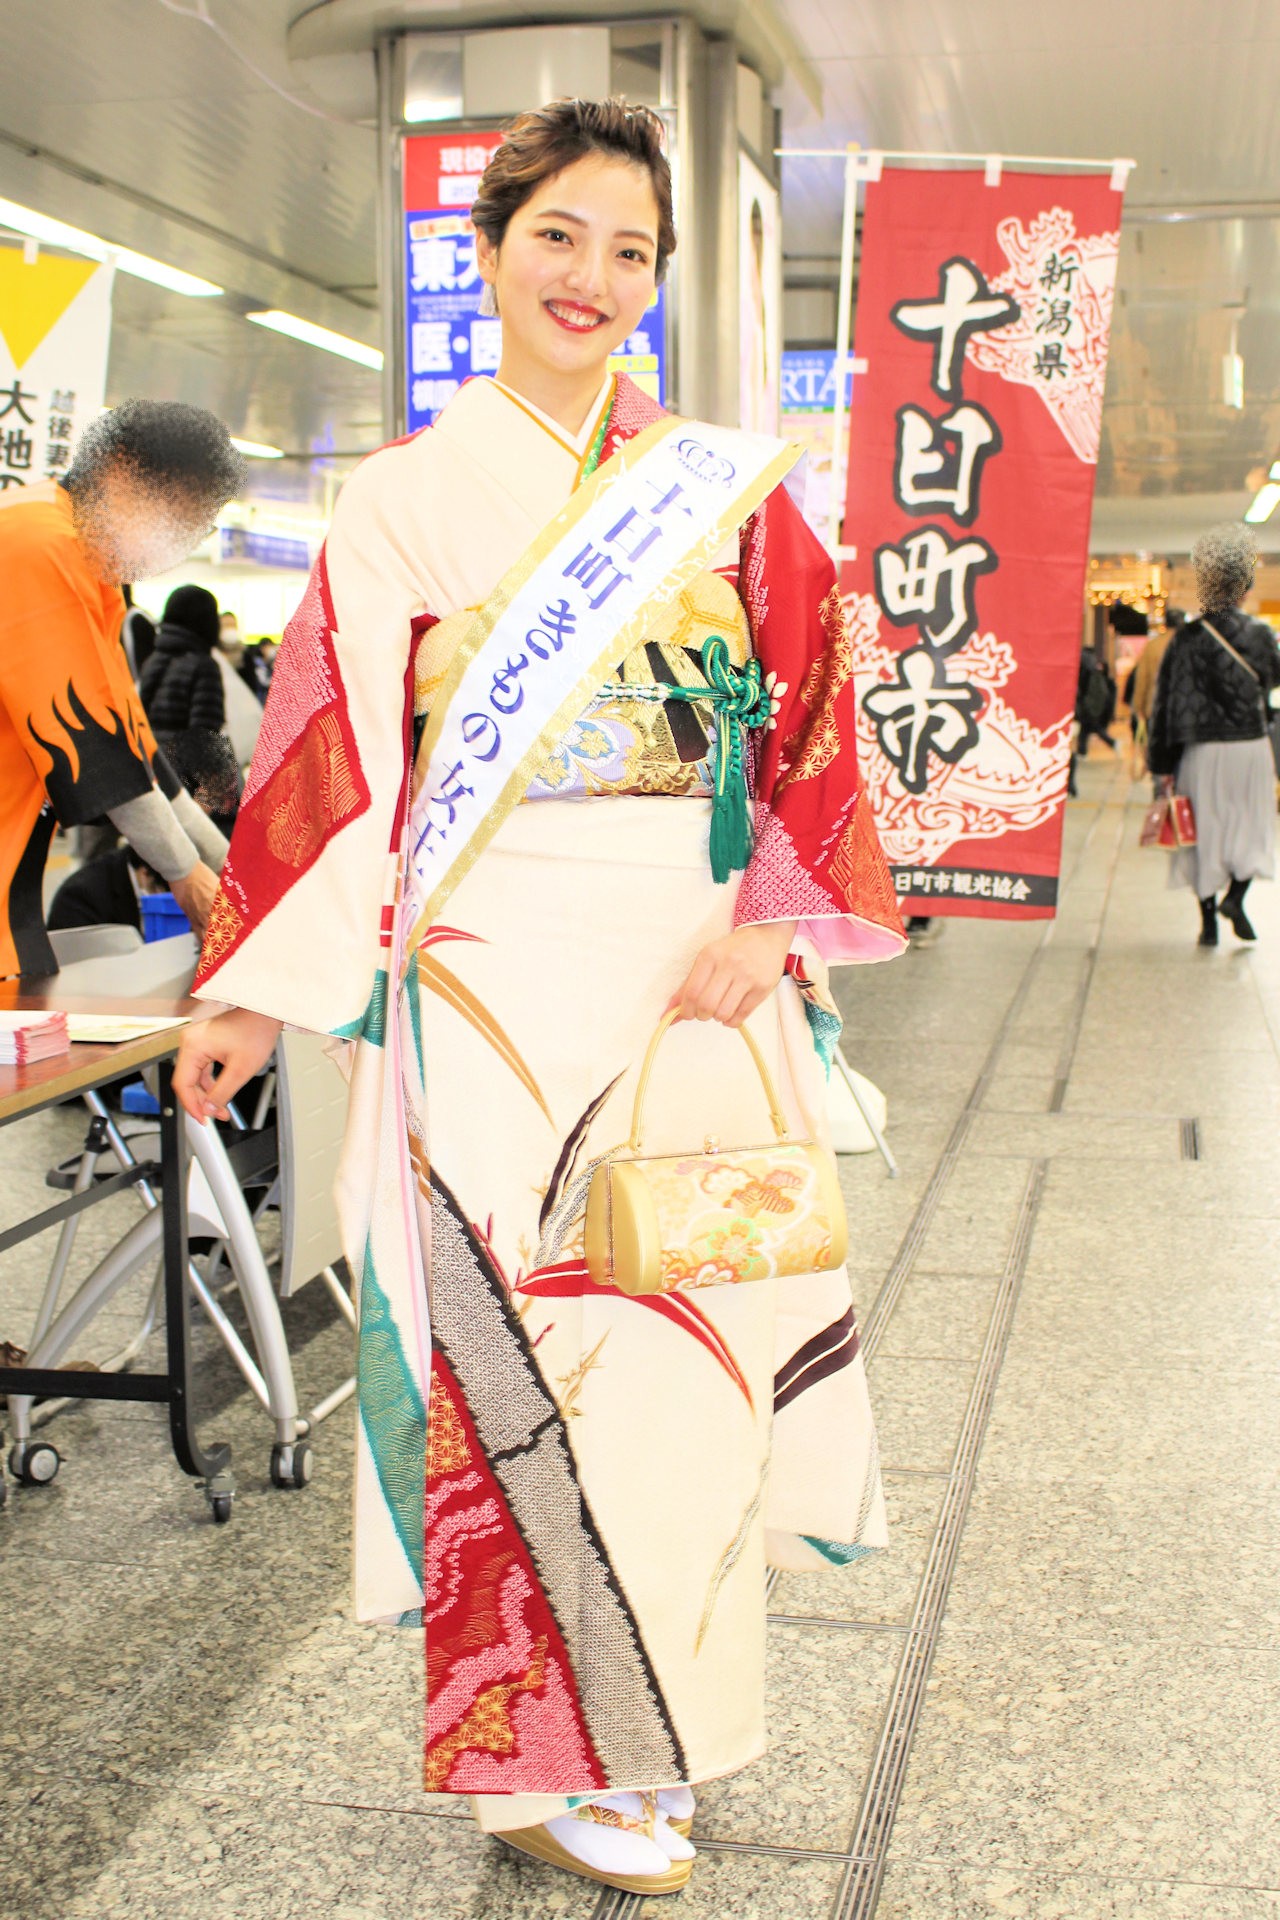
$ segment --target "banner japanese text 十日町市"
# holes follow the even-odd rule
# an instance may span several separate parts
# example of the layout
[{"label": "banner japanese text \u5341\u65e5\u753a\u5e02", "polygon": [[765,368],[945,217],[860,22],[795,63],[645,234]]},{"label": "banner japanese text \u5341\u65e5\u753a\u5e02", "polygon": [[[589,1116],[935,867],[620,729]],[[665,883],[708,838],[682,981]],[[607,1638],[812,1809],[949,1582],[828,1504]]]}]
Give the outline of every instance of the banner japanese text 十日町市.
[{"label": "banner japanese text \u5341\u65e5\u753a\u5e02", "polygon": [[888,169],[866,191],[854,352],[866,369],[853,387],[844,541],[858,549],[840,580],[853,640],[860,757],[903,907],[912,912],[1042,918],[1054,913],[1082,624],[1082,599],[1123,198],[1102,175],[1006,174],[995,186],[980,172]]}]

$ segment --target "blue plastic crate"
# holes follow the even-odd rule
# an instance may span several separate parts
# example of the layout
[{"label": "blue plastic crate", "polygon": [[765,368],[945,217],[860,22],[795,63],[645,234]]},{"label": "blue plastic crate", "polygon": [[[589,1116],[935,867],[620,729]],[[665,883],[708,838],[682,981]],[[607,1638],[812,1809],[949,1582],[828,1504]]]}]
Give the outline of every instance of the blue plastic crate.
[{"label": "blue plastic crate", "polygon": [[120,1093],[120,1107],[123,1112],[131,1114],[151,1117],[158,1116],[160,1112],[159,1102],[147,1089],[143,1081],[139,1080],[125,1085]]},{"label": "blue plastic crate", "polygon": [[171,892],[151,894],[141,894],[140,901],[144,942],[151,943],[191,932],[190,923]]}]

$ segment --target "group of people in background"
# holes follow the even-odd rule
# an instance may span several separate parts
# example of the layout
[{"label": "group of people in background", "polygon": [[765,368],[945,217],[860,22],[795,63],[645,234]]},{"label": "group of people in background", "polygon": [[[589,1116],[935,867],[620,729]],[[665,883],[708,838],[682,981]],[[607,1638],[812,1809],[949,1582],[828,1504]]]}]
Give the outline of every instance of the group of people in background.
[{"label": "group of people in background", "polygon": [[[277,644],[267,638],[247,646],[241,636],[235,612],[220,610],[215,594],[197,584],[183,584],[169,592],[158,627],[135,602],[128,587],[121,639],[143,708],[158,743],[187,791],[228,840],[234,823],[245,770],[253,757]],[[51,931],[105,923],[142,926],[140,895],[168,890],[166,882],[105,816],[82,835],[83,863],[63,882],[50,905],[48,924]]]},{"label": "group of people in background", "polygon": [[[1230,523],[1205,533],[1191,551],[1201,611],[1191,619],[1177,607],[1165,606],[1162,627],[1149,636],[1123,686],[1135,745],[1153,779],[1156,797],[1179,794],[1192,801],[1196,842],[1178,848],[1170,862],[1169,885],[1192,887],[1200,907],[1199,945],[1216,947],[1223,918],[1241,941],[1252,942],[1257,933],[1245,909],[1245,896],[1254,879],[1274,877],[1280,741],[1275,701],[1280,699],[1280,647],[1270,626],[1242,610],[1256,575],[1257,547],[1248,527]],[[1094,648],[1082,652],[1076,704],[1077,740],[1071,763],[1069,792],[1076,793],[1076,767],[1094,735],[1118,752],[1111,730],[1117,707],[1116,683],[1110,668]]]},{"label": "group of people in background", "polygon": [[245,768],[252,756],[271,679],[276,643],[265,638],[248,646],[241,637],[236,614],[220,610],[213,593],[197,585],[183,585],[171,591],[147,656],[135,671],[139,692],[152,726],[167,736],[193,727],[225,732],[238,765]]}]

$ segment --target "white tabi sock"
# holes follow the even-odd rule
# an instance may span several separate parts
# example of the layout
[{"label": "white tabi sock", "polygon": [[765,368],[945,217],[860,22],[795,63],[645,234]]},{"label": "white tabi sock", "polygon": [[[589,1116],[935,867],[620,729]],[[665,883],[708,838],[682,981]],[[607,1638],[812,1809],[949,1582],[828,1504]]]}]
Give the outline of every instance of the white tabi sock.
[{"label": "white tabi sock", "polygon": [[[664,1849],[643,1833],[602,1823],[590,1817],[586,1807],[572,1813],[553,1817],[545,1823],[546,1830],[572,1856],[595,1871],[614,1876],[640,1877],[668,1873],[671,1862]],[[615,1801],[635,1800],[638,1808],[638,1796],[619,1795],[592,1803],[633,1818],[632,1807],[613,1805]]]},{"label": "white tabi sock", "polygon": [[659,1810],[670,1820],[685,1820],[692,1819],[696,1805],[694,1794],[688,1786],[681,1786],[659,1789],[657,1795]]},{"label": "white tabi sock", "polygon": [[[670,1825],[659,1796],[653,1826],[653,1839],[670,1862],[691,1860],[696,1857],[696,1849],[688,1838],[677,1832]],[[632,1819],[643,1820],[646,1812],[644,1800],[639,1793],[618,1793],[601,1802]]]}]

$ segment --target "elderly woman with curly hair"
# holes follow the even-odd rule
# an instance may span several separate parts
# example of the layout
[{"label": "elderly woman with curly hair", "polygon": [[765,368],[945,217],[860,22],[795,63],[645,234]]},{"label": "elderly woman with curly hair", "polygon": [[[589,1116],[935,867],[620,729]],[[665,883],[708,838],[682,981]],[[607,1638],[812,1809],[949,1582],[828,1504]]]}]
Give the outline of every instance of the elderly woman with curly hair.
[{"label": "elderly woman with curly hair", "polygon": [[1280,651],[1270,627],[1244,613],[1241,604],[1252,586],[1258,552],[1246,527],[1230,524],[1209,530],[1192,549],[1202,612],[1177,632],[1161,663],[1150,727],[1148,758],[1153,774],[1175,777],[1177,791],[1191,798],[1197,822],[1197,845],[1180,850],[1171,864],[1170,885],[1192,885],[1201,907],[1200,946],[1218,944],[1218,914],[1226,918],[1241,941],[1257,937],[1243,905],[1251,880],[1275,877],[1275,766],[1268,738],[1272,692],[1280,683]]}]

